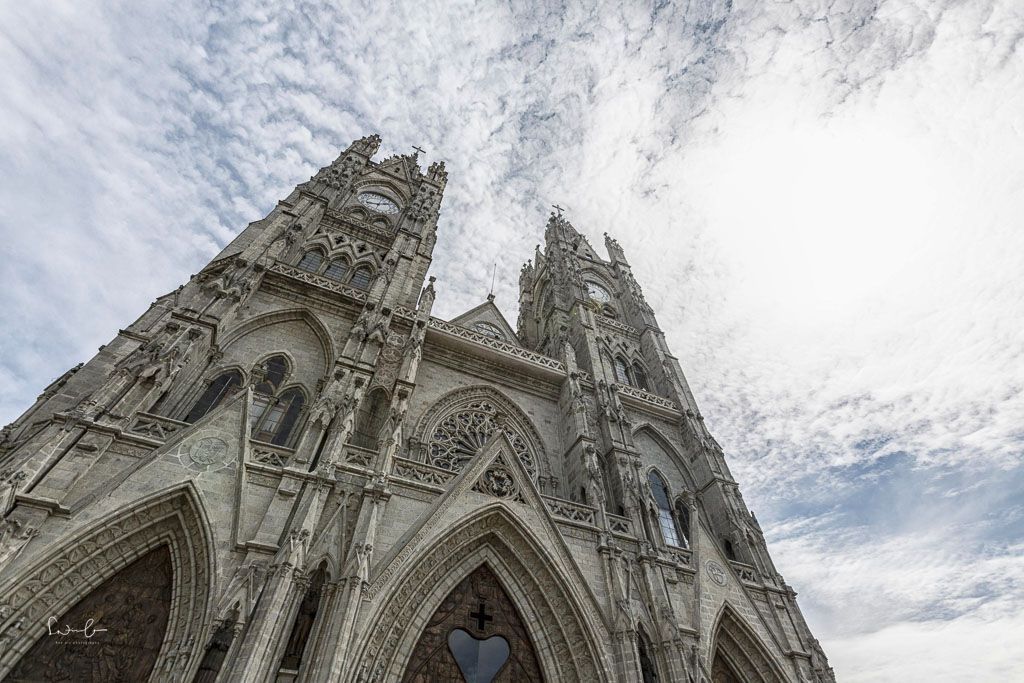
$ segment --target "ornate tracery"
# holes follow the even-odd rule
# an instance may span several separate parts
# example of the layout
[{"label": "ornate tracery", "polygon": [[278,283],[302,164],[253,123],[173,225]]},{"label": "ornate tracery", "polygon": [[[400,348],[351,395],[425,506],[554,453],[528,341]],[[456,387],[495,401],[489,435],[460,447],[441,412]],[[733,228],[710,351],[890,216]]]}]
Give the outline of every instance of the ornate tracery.
[{"label": "ornate tracery", "polygon": [[452,471],[459,471],[481,450],[491,437],[497,433],[505,433],[515,454],[534,478],[537,474],[536,459],[526,440],[490,400],[481,399],[474,401],[447,415],[436,424],[430,434],[427,451],[428,462],[437,467]]}]

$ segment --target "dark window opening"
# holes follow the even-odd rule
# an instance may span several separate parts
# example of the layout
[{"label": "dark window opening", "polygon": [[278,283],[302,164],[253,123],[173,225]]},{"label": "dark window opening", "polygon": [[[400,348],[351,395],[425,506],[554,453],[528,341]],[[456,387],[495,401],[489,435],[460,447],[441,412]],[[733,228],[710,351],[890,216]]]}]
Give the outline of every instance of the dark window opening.
[{"label": "dark window opening", "polygon": [[233,370],[222,374],[213,380],[187,415],[185,421],[191,423],[197,421],[207,414],[225,400],[237,392],[242,382],[241,374],[237,371]]},{"label": "dark window opening", "polygon": [[653,661],[650,656],[647,640],[643,633],[638,633],[638,653],[643,683],[656,683],[658,679],[656,668]]},{"label": "dark window opening", "polygon": [[324,259],[323,254],[317,250],[312,250],[304,253],[298,264],[298,269],[310,272],[318,272]]},{"label": "dark window opening", "polygon": [[670,506],[667,487],[665,483],[657,472],[652,470],[649,475],[649,486],[658,509],[658,519],[663,539],[668,546],[682,547],[679,531]]},{"label": "dark window opening", "polygon": [[324,584],[326,580],[326,566],[322,563],[313,576],[308,589],[299,608],[286,648],[285,654],[281,664],[282,669],[297,670],[301,664],[319,608]]},{"label": "dark window opening", "polygon": [[379,434],[386,418],[389,402],[387,393],[382,389],[377,389],[364,399],[360,407],[360,414],[356,424],[352,438],[352,443],[360,447],[375,450],[378,446]]},{"label": "dark window opening", "polygon": [[635,385],[642,390],[649,391],[649,385],[646,374],[641,366],[638,362],[634,362],[632,368]]},{"label": "dark window opening", "polygon": [[355,270],[349,284],[355,288],[364,289],[368,288],[372,279],[372,272],[368,267],[362,266]]},{"label": "dark window opening", "polygon": [[349,265],[346,261],[339,259],[331,262],[326,269],[324,273],[325,277],[338,281],[343,281],[344,278],[349,269]]}]

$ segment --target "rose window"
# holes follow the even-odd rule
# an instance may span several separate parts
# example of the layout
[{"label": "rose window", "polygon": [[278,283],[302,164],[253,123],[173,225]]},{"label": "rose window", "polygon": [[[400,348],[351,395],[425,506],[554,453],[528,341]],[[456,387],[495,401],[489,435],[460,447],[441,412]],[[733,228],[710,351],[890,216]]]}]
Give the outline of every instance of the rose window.
[{"label": "rose window", "polygon": [[491,437],[500,430],[504,432],[512,446],[514,452],[533,478],[537,475],[533,456],[525,439],[509,425],[498,419],[498,411],[493,405],[485,401],[476,401],[441,420],[433,430],[428,448],[429,464],[450,471],[460,471],[484,446]]}]

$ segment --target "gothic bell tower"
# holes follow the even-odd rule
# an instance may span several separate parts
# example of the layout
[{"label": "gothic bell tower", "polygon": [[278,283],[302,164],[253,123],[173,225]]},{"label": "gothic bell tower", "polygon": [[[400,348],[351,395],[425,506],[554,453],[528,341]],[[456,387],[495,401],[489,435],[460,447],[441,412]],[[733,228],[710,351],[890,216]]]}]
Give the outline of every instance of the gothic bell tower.
[{"label": "gothic bell tower", "polygon": [[[0,679],[14,681],[250,683],[537,682],[834,683],[834,678],[725,463],[722,450],[706,430],[684,377],[618,243],[607,237],[605,258],[560,213],[548,219],[544,246],[522,270],[518,332],[492,297],[449,321],[432,315],[436,282],[428,276],[447,177],[442,161],[421,170],[418,153],[376,159],[380,137],[358,139],[237,237],[184,285],[161,297],[90,359],[59,377],[0,437]],[[66,634],[96,627],[88,643],[52,637],[52,618]]]},{"label": "gothic bell tower", "polygon": [[[656,605],[663,611],[651,633],[649,647],[665,652],[685,641],[695,650],[699,641],[664,624],[700,620],[699,614],[682,615],[687,610],[665,589],[664,574],[658,571],[659,558],[675,557],[696,568],[702,542],[707,576],[729,567],[748,577],[759,576],[777,595],[778,608],[788,610],[779,623],[809,644],[806,668],[822,681],[833,680],[824,656],[796,608],[795,595],[772,564],[761,528],[747,508],[721,448],[707,429],[679,363],[674,356],[618,241],[605,233],[606,258],[599,255],[586,238],[559,211],[548,218],[544,245],[521,270],[519,336],[532,350],[562,359],[568,376],[560,398],[566,453],[564,475],[568,498],[598,508],[613,529],[617,517],[627,518],[634,528],[643,530],[638,560],[647,580],[639,584],[645,606],[631,606],[623,592],[621,621],[635,625],[637,611]],[[632,643],[621,643],[623,657],[635,657],[639,670],[651,653],[640,651],[634,626],[627,630]],[[610,542],[605,552],[617,554],[615,541]],[[683,680],[681,671],[673,673],[672,680]],[[764,610],[774,620],[781,612]]]}]

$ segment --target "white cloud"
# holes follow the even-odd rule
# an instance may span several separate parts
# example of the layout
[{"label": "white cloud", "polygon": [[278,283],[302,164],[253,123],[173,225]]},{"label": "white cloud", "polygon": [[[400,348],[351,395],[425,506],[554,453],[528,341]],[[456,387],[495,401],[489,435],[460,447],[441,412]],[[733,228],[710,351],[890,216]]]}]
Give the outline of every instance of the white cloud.
[{"label": "white cloud", "polygon": [[[9,3],[0,8],[0,149],[0,215],[4,263],[0,415],[13,419],[48,381],[91,353],[158,295],[174,287],[354,137],[380,131],[387,153],[421,145],[451,171],[434,266],[442,290],[437,312],[451,317],[481,300],[489,284],[489,265],[498,260],[498,300],[514,320],[518,271],[540,240],[548,205],[558,202],[595,242],[606,229],[622,242],[752,506],[781,533],[771,547],[845,680],[898,680],[908,661],[884,643],[904,642],[911,654],[965,631],[1021,633],[1019,620],[963,595],[934,564],[907,564],[903,546],[922,558],[950,552],[935,520],[920,521],[927,497],[963,503],[972,534],[1021,539],[1021,516],[998,518],[976,495],[1012,498],[1008,482],[1019,482],[1024,418],[1022,344],[1024,169],[1019,117],[1024,81],[1019,49],[1024,9],[1009,0],[966,3],[899,0],[755,2],[539,7],[534,3],[276,4],[252,0],[232,7]],[[1024,674],[1024,658],[994,652],[978,658],[930,654],[937,669],[929,680],[955,680],[965,660],[985,671]],[[1006,548],[996,551],[970,543],[949,574],[975,586],[1005,570]],[[850,625],[863,594],[885,596],[896,608]],[[813,569],[837,545],[848,560],[830,576]],[[950,618],[919,615],[951,598],[961,602]],[[1006,595],[1021,596],[1020,581],[998,584]],[[927,584],[916,597],[890,587]],[[884,539],[861,561],[867,537]],[[871,518],[864,496],[888,516]]]}]

